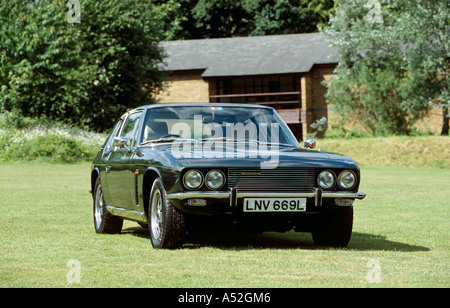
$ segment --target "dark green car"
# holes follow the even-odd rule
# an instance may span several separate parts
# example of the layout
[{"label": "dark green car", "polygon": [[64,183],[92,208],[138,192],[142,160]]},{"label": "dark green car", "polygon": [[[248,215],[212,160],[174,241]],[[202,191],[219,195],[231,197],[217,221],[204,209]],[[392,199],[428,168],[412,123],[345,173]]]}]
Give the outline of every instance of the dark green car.
[{"label": "dark green car", "polygon": [[182,246],[187,234],[193,232],[210,232],[216,230],[251,232],[275,231],[282,232],[288,231],[311,232],[315,243],[319,245],[346,247],[352,234],[354,199],[364,199],[365,194],[358,191],[360,180],[360,170],[353,160],[343,155],[313,150],[314,140],[305,141],[305,147],[301,148],[288,127],[273,108],[256,105],[195,103],[185,104],[159,104],[140,107],[126,113],[118,121],[92,164],[91,182],[94,205],[94,225],[97,233],[121,233],[123,219],[133,220],[149,229],[152,245],[156,248],[176,248]]}]

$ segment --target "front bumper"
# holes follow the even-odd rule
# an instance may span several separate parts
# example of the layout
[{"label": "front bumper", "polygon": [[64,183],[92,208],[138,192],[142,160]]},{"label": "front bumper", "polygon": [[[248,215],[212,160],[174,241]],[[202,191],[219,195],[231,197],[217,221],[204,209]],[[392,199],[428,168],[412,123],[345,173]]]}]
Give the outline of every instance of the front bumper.
[{"label": "front bumper", "polygon": [[193,191],[173,193],[166,196],[167,199],[181,201],[189,199],[218,199],[225,202],[229,202],[230,208],[238,205],[238,199],[249,198],[314,198],[314,205],[321,208],[323,199],[358,199],[360,200],[365,198],[367,194],[360,192],[337,191],[335,192],[323,191],[317,188],[314,192],[299,193],[283,192],[268,193],[247,191],[241,192],[235,189],[228,191]]}]

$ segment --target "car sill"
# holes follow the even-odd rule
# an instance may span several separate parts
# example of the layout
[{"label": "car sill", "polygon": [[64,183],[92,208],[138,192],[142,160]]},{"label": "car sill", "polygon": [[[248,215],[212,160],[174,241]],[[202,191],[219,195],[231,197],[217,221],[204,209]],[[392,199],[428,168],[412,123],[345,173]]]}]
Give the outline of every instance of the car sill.
[{"label": "car sill", "polygon": [[125,219],[141,222],[147,223],[148,222],[146,213],[138,211],[121,208],[116,207],[107,205],[109,206],[106,206],[107,209],[112,215],[121,217]]}]

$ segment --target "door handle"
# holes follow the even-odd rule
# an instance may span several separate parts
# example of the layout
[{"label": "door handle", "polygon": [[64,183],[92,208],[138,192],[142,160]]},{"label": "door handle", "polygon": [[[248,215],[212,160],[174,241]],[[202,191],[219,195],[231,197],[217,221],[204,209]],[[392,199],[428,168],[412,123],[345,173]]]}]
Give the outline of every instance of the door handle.
[{"label": "door handle", "polygon": [[111,170],[111,166],[106,166],[106,173],[109,173]]}]

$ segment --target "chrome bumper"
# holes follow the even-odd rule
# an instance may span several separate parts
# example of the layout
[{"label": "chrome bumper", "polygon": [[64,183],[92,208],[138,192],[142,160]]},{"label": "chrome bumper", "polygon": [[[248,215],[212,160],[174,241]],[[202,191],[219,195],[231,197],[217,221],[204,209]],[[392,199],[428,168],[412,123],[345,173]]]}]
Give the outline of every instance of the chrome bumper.
[{"label": "chrome bumper", "polygon": [[206,199],[210,198],[215,199],[229,199],[230,206],[237,206],[237,199],[248,198],[315,198],[315,206],[320,207],[322,204],[322,198],[347,199],[358,199],[360,200],[365,198],[367,194],[360,192],[348,192],[344,191],[340,192],[324,192],[320,189],[316,189],[315,192],[303,193],[286,193],[280,192],[274,193],[252,192],[240,192],[236,190],[233,190],[229,192],[209,191],[192,191],[169,194],[165,197],[171,200],[202,199]]}]

